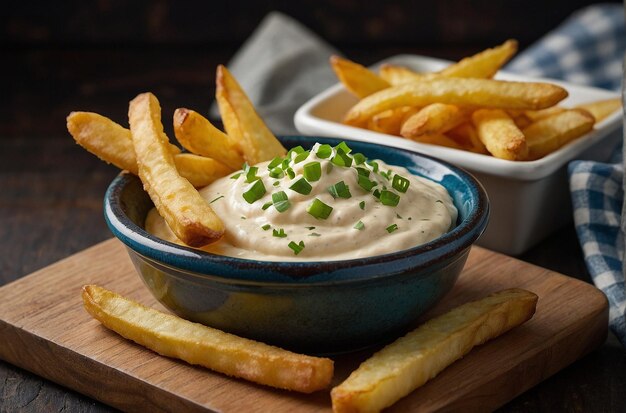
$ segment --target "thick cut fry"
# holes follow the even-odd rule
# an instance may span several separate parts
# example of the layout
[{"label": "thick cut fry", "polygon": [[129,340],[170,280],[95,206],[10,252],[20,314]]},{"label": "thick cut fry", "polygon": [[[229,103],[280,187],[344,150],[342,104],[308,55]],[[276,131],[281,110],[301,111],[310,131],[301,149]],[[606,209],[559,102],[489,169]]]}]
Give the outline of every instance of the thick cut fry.
[{"label": "thick cut fry", "polygon": [[594,116],[597,123],[601,121],[622,107],[621,98],[614,98],[616,99],[611,99],[592,102],[587,103],[576,106],[576,108],[586,110]]},{"label": "thick cut fry", "polygon": [[146,190],[160,213],[174,232],[185,244],[196,247],[208,244],[219,239],[224,234],[224,225],[208,204],[188,181],[180,176],[177,170],[172,156],[168,149],[168,139],[164,133],[160,118],[161,114],[159,103],[155,96],[150,93],[145,93],[139,95],[129,103],[129,116],[133,145],[137,159],[139,174]]},{"label": "thick cut fry", "polygon": [[411,139],[417,142],[447,147],[461,150],[465,149],[464,147],[452,139],[442,134],[434,134],[432,135],[425,135],[417,136]]},{"label": "thick cut fry", "polygon": [[224,66],[220,65],[217,70],[216,83],[216,97],[224,125],[228,135],[238,143],[246,161],[252,165],[265,161],[271,160],[278,156],[286,155],[286,150],[268,128],[256,112],[251,102],[236,80]]},{"label": "thick cut fry", "polygon": [[536,160],[558,149],[564,145],[588,132],[592,129],[596,119],[588,111],[581,109],[571,109],[539,120],[535,122],[523,129],[529,150],[526,160]]},{"label": "thick cut fry", "polygon": [[330,60],[330,64],[336,75],[342,84],[352,93],[359,98],[362,98],[380,90],[390,87],[389,83],[365,67],[359,64],[338,56],[331,56]]},{"label": "thick cut fry", "polygon": [[528,148],[525,136],[510,117],[504,111],[495,109],[483,109],[475,111],[472,115],[472,119],[479,137],[482,142],[490,153],[494,156],[502,159],[513,160],[524,160],[528,155]]},{"label": "thick cut fry", "polygon": [[368,124],[368,128],[375,131],[392,135],[400,135],[401,127],[408,117],[420,110],[416,107],[401,107],[394,109],[388,110],[375,115],[372,118]]},{"label": "thick cut fry", "polygon": [[235,170],[240,169],[245,161],[236,148],[232,147],[228,136],[211,124],[210,121],[195,111],[183,108],[180,108],[175,111],[173,119],[175,136],[181,145],[188,150],[193,153],[215,159]]},{"label": "thick cut fry", "polygon": [[407,119],[401,127],[401,136],[408,138],[414,138],[421,135],[428,134],[442,134],[468,120],[469,112],[461,109],[458,106],[439,103],[434,103],[424,107],[418,112]]},{"label": "thick cut fry", "polygon": [[508,40],[502,44],[493,48],[487,49],[472,56],[465,58],[458,62],[449,66],[438,73],[440,76],[449,77],[476,78],[492,78],[497,72],[517,51],[517,41],[513,40]]},{"label": "thick cut fry", "polygon": [[499,81],[488,79],[441,78],[428,81],[407,84],[391,87],[375,93],[363,99],[350,109],[346,115],[344,120],[347,124],[356,125],[366,124],[368,119],[377,113],[402,106],[423,106],[433,103],[442,103],[466,106],[511,109],[539,109],[551,106],[567,97],[567,90],[552,84],[542,83]]},{"label": "thick cut fry", "polygon": [[487,154],[489,153],[479,137],[474,126],[470,122],[466,122],[449,131],[447,135],[453,139],[465,148],[472,152],[483,154]]},{"label": "thick cut fry", "polygon": [[391,405],[438,374],[448,366],[468,353],[472,348],[500,335],[530,319],[535,311],[537,296],[530,292],[519,289],[511,289],[498,292],[480,300],[464,304],[441,316],[434,318],[381,350],[368,359],[341,384],[332,389],[331,395],[334,413],[353,412],[376,412]]},{"label": "thick cut fry", "polygon": [[[95,113],[85,112],[72,112],[67,118],[67,128],[77,143],[106,162],[137,175],[138,173],[137,163],[130,130],[127,129],[105,117]],[[181,176],[187,179],[195,187],[203,187],[213,182],[218,178],[226,175],[231,171],[220,163],[212,159],[195,159],[185,154],[181,154],[179,149],[173,145],[168,146],[173,155],[176,167]]]},{"label": "thick cut fry", "polygon": [[379,73],[380,77],[386,81],[391,85],[395,86],[403,84],[427,80],[436,78],[439,75],[435,73],[417,73],[406,67],[389,64],[383,64],[380,68]]},{"label": "thick cut fry", "polygon": [[330,383],[333,373],[333,364],[332,360],[293,353],[283,349],[240,337],[149,308],[98,286],[88,284],[82,288],[83,305],[90,315],[107,327],[124,337],[165,356],[181,359],[191,364],[200,365],[227,375],[241,378],[261,384],[300,392],[309,393],[326,388]]},{"label": "thick cut fry", "polygon": [[523,116],[525,116],[531,123],[546,117],[565,111],[566,109],[560,106],[551,107],[539,110],[528,110],[523,112]]}]

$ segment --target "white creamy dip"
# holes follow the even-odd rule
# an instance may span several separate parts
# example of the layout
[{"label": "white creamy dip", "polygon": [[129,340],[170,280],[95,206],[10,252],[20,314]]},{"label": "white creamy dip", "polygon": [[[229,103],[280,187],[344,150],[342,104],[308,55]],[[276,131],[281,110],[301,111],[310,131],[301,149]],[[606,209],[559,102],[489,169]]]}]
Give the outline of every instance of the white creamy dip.
[{"label": "white creamy dip", "polygon": [[[275,261],[321,261],[350,259],[378,255],[407,249],[430,241],[449,231],[456,223],[457,211],[446,189],[435,182],[413,175],[404,168],[388,165],[379,160],[365,163],[361,155],[346,154],[350,149],[342,146],[343,151],[316,144],[308,154],[289,151],[288,158],[270,173],[269,162],[258,164],[256,168],[224,177],[199,191],[225,224],[226,232],[222,240],[201,249],[217,254],[242,258]],[[157,212],[153,209],[146,220],[146,230],[161,238],[180,243]],[[337,165],[347,162],[353,164],[349,167]],[[317,157],[330,152],[327,158]],[[376,184],[369,191],[363,188]],[[311,209],[311,204],[317,199],[316,206]],[[274,160],[271,165],[276,165],[281,160]],[[331,160],[338,156],[342,158],[338,161]],[[368,173],[367,181],[362,178]]]}]

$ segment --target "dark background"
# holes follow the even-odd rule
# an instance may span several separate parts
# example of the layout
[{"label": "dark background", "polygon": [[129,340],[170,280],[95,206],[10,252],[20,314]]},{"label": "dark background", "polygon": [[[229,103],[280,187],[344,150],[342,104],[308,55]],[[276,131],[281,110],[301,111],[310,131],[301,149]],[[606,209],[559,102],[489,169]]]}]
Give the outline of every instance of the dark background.
[{"label": "dark background", "polygon": [[[318,0],[294,1],[132,1],[103,0],[97,1],[32,2],[28,1],[3,3],[0,21],[0,286],[110,237],[102,216],[102,198],[106,187],[118,171],[77,146],[65,130],[65,118],[71,110],[96,111],[126,125],[127,102],[140,92],[153,91],[159,98],[166,114],[178,107],[189,107],[206,114],[214,96],[214,73],[216,65],[227,62],[267,13],[275,9],[294,17],[352,59],[367,65],[397,53],[414,53],[455,60],[511,38],[518,39],[523,50],[574,12],[592,2],[579,0],[542,0],[469,1],[455,0],[409,1]],[[603,347],[504,406],[504,411],[626,411],[626,354],[612,336]],[[0,361],[0,413],[19,411],[109,411],[107,407],[8,364]],[[519,258],[588,281],[589,279],[572,224]]]}]

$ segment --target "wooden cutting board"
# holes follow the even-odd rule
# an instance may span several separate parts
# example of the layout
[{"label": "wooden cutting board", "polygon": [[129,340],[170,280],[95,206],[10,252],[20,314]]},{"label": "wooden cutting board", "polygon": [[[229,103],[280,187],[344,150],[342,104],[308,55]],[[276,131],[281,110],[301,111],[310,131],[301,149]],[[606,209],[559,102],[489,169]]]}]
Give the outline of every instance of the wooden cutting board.
[{"label": "wooden cutting board", "polygon": [[[91,318],[82,307],[80,291],[83,284],[95,283],[152,306],[160,307],[136,274],[122,244],[115,239],[111,239],[0,288],[0,358],[122,410],[139,411],[222,411],[315,412],[330,411],[329,391],[306,395],[260,386],[160,356],[118,336]],[[494,340],[474,349],[471,353],[445,370],[434,379],[394,405],[389,411],[483,411],[496,408],[574,361],[603,343],[607,333],[608,306],[604,295],[592,285],[474,246],[463,272],[454,288],[427,317],[438,314],[454,306],[504,288],[519,287],[535,292],[539,297],[536,315],[528,323]],[[341,382],[373,349],[336,358],[335,384]]]}]

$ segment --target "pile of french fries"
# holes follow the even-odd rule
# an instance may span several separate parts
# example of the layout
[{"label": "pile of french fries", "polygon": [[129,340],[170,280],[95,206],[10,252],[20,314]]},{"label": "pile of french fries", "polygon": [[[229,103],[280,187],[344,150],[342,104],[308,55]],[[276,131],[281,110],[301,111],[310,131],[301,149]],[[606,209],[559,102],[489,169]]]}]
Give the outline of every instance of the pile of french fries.
[{"label": "pile of french fries", "polygon": [[[76,142],[102,159],[140,177],[157,210],[180,241],[186,245],[198,247],[220,240],[227,228],[196,190],[240,168],[244,161],[251,165],[285,155],[286,150],[266,126],[235,79],[224,67],[219,66],[217,77],[217,98],[226,131],[222,132],[199,114],[189,109],[178,109],[174,114],[174,130],[179,143],[190,152],[184,153],[171,143],[163,131],[159,101],[150,93],[139,94],[129,105],[130,130],[96,113],[74,112],[68,116],[67,127]],[[278,388],[308,393],[328,388],[333,380],[334,366],[332,359],[300,354],[240,337],[149,308],[99,286],[87,285],[82,290],[83,305],[91,316],[116,333],[164,356],[173,357],[231,376]],[[531,318],[535,310],[537,296],[524,290],[506,290],[457,308],[424,324],[366,360],[347,380],[332,389],[331,396],[334,412],[373,412],[389,406],[435,376],[451,363],[468,353],[473,347],[498,336]]]},{"label": "pile of french fries", "polygon": [[361,100],[344,115],[345,124],[391,135],[399,136],[418,142],[443,146],[515,161],[530,161],[542,158],[590,131],[594,125],[621,107],[619,98],[589,103],[570,108],[556,105],[569,95],[565,89],[549,83],[501,81],[492,79],[498,71],[517,51],[517,41],[509,40],[498,46],[485,50],[451,65],[438,72],[418,73],[404,67],[386,64],[382,66],[378,74],[355,62],[336,56],[331,57],[330,64],[345,88]]}]

